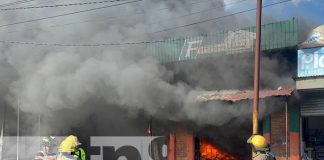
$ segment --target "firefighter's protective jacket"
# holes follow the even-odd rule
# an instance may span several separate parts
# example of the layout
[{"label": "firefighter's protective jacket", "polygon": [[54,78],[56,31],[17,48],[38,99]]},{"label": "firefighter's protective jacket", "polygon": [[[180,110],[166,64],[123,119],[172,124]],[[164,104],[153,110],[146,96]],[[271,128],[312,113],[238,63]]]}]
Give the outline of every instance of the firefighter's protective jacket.
[{"label": "firefighter's protective jacket", "polygon": [[77,158],[73,155],[66,153],[61,153],[57,156],[56,160],[79,160],[81,159]]},{"label": "firefighter's protective jacket", "polygon": [[78,150],[74,152],[74,155],[75,157],[80,159],[81,160],[86,160],[86,154],[84,149],[80,147],[77,149]]},{"label": "firefighter's protective jacket", "polygon": [[256,155],[251,159],[254,160],[276,160],[276,159],[273,153],[269,151],[264,151],[266,152],[257,152]]}]

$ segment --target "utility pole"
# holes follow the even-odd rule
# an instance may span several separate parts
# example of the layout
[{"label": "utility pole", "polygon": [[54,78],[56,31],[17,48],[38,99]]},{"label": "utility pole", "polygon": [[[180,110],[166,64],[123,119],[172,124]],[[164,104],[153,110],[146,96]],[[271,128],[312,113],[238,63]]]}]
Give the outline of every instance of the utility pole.
[{"label": "utility pole", "polygon": [[[257,0],[256,20],[256,39],[255,50],[254,69],[254,89],[253,108],[252,112],[253,116],[252,118],[253,128],[253,135],[257,135],[258,133],[259,127],[258,129],[259,111],[259,91],[260,71],[260,55],[261,49],[260,45],[261,41],[261,26],[262,4],[262,0]],[[252,152],[252,160],[255,155],[255,152]]]},{"label": "utility pole", "polygon": [[152,149],[153,145],[152,142],[153,130],[152,121],[153,123],[152,117],[151,115],[150,122],[150,126],[149,124],[150,132],[150,144],[149,142],[150,146],[150,160],[153,159]]},{"label": "utility pole", "polygon": [[254,71],[254,90],[253,109],[253,135],[258,134],[258,128],[259,110],[259,90],[260,72],[260,55],[261,49],[260,45],[261,41],[261,26],[262,4],[262,0],[257,0],[257,4],[256,21],[256,39],[255,52]]},{"label": "utility pole", "polygon": [[5,127],[6,113],[6,105],[4,105],[3,114],[3,118],[1,127],[0,140],[0,160],[4,159],[3,158],[4,148],[4,131]]},{"label": "utility pole", "polygon": [[41,114],[39,114],[38,117],[38,134],[39,138],[38,136],[40,147],[39,145],[40,149],[42,145],[41,146],[42,142],[41,144]]},{"label": "utility pole", "polygon": [[17,113],[17,149],[16,147],[17,151],[16,157],[17,155],[16,159],[19,160],[19,140],[20,132],[19,134],[20,130],[20,102],[18,97]]}]

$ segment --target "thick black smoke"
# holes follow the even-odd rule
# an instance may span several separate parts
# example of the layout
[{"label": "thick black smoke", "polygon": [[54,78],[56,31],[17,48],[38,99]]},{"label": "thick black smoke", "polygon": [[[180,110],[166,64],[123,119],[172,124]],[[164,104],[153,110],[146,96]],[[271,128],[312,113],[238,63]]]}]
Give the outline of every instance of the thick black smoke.
[{"label": "thick black smoke", "polygon": [[[250,120],[249,107],[244,107],[251,104],[230,104],[224,103],[200,104],[195,102],[195,97],[200,93],[207,90],[242,89],[251,89],[253,76],[252,56],[231,56],[193,62],[182,62],[178,64],[161,64],[153,58],[146,55],[145,45],[132,45],[89,47],[74,47],[42,46],[11,44],[1,44],[0,61],[0,86],[1,104],[8,106],[7,134],[15,135],[15,124],[17,109],[19,104],[21,114],[26,116],[22,122],[22,133],[30,135],[46,134],[63,135],[70,133],[81,135],[144,135],[151,116],[155,121],[157,130],[162,134],[168,133],[167,127],[172,131],[178,123],[192,123],[200,127],[211,126],[218,128],[226,124],[230,126],[239,126],[246,123]],[[63,17],[8,26],[4,25],[97,7],[104,5],[66,7],[29,10],[18,10],[1,12],[0,36],[7,41],[71,44],[87,44],[142,41],[147,41],[169,37],[180,37],[233,29],[239,27],[252,26],[254,22],[243,16],[234,16],[222,19],[212,23],[205,23],[162,32],[158,32],[166,29],[228,14],[221,6],[227,4],[220,0],[203,0],[199,1],[175,0],[145,0],[140,2],[102,9]],[[281,59],[265,56],[262,62],[262,69],[261,80],[262,88],[272,88],[291,85],[291,75],[287,75],[290,68],[286,59]],[[186,15],[213,7],[217,9],[199,14]],[[45,5],[39,1],[23,4],[19,6]],[[49,2],[48,5],[67,3],[58,0]],[[230,134],[235,134],[240,128],[234,128]],[[269,21],[274,19],[270,16],[266,16]],[[266,109],[264,114],[269,113]],[[242,113],[237,111],[247,111]]]}]

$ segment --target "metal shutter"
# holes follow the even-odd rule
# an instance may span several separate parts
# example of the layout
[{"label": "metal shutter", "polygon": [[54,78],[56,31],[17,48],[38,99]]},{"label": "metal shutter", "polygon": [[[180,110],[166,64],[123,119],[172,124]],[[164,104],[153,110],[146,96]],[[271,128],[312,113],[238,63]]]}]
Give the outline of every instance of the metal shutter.
[{"label": "metal shutter", "polygon": [[305,100],[302,102],[301,109],[301,116],[324,116],[324,98],[322,99],[315,99]]}]

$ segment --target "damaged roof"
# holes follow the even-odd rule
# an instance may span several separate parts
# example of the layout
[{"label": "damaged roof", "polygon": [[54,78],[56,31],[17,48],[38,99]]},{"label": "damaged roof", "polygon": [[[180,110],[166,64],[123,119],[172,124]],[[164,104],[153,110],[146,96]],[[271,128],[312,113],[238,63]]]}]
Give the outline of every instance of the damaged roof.
[{"label": "damaged roof", "polygon": [[[253,90],[242,90],[244,91],[236,90],[223,90],[219,91],[210,91],[206,93],[204,93],[198,96],[196,100],[200,102],[204,102],[213,100],[226,101],[234,102],[237,101],[249,99],[253,99]],[[283,96],[287,96],[291,95],[294,90],[294,88],[290,87],[288,88],[281,88],[274,90],[260,90],[259,93],[259,97],[261,98],[272,97]]]}]

